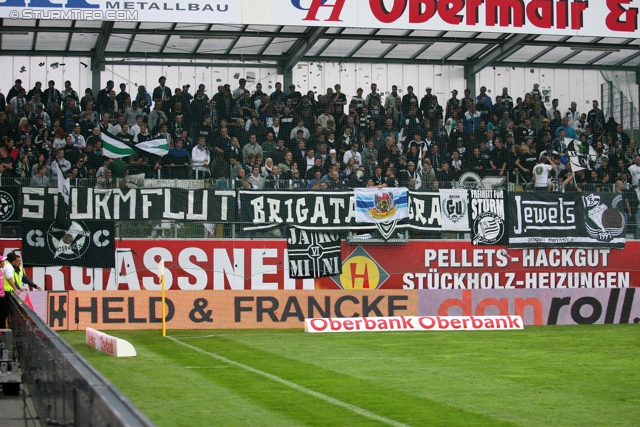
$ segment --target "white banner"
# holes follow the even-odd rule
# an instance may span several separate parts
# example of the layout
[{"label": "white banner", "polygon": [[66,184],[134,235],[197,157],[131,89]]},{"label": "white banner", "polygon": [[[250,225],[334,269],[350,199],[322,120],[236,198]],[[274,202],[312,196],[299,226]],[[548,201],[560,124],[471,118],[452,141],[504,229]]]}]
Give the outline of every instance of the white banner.
[{"label": "white banner", "polygon": [[64,3],[52,2],[48,0],[29,1],[25,0],[7,0],[0,4],[0,17],[15,20],[32,20],[37,19],[58,20],[105,21],[156,22],[223,23],[234,24],[241,22],[240,13],[240,5],[246,0],[224,0],[216,1],[198,0],[146,1],[108,0],[68,0]]},{"label": "white banner", "polygon": [[512,33],[638,38],[637,22],[640,0],[603,0],[597,1],[569,0],[471,0],[465,1],[435,0],[225,0],[210,2],[206,0],[138,1],[114,0],[68,0],[63,4],[48,1],[6,0],[0,4],[0,17],[18,20],[66,20],[209,23],[312,26],[444,31],[457,31]]},{"label": "white banner", "polygon": [[354,189],[355,200],[356,204],[356,222],[365,223],[385,223],[400,220],[409,217],[409,213],[407,192],[407,188],[401,187],[388,187],[384,188],[358,188]]},{"label": "white banner", "polygon": [[401,331],[444,331],[467,330],[505,330],[524,329],[521,316],[408,316],[349,318],[317,318],[305,319],[305,332],[312,333],[353,332],[378,332]]},{"label": "white banner", "polygon": [[469,217],[468,213],[469,209],[469,197],[467,189],[439,189],[440,199],[440,203],[442,219],[442,230],[452,230],[469,229]]},{"label": "white banner", "polygon": [[[637,23],[640,0],[609,0],[592,1],[572,0],[564,1],[542,0],[473,0],[461,1],[439,0],[272,0],[263,2],[271,4],[271,22],[289,25],[354,27],[387,29],[391,28],[411,30],[490,32],[617,37],[638,37]],[[248,21],[259,17],[243,9],[243,19]],[[263,11],[256,10],[256,14]]]}]

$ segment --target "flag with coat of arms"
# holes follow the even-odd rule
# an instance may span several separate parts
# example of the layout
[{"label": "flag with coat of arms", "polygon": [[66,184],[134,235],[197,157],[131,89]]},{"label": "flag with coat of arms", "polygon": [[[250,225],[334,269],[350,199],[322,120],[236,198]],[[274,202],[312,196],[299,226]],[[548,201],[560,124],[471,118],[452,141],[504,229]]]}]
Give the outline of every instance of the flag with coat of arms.
[{"label": "flag with coat of arms", "polygon": [[409,217],[409,213],[407,188],[403,187],[388,187],[384,188],[358,188],[354,189],[356,208],[356,221],[363,223],[383,223],[401,220]]}]

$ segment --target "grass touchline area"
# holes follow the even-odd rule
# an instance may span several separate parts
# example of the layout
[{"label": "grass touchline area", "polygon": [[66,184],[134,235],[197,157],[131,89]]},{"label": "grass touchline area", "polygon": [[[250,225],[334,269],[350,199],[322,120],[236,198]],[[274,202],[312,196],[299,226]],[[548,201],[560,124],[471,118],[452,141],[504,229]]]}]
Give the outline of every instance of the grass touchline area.
[{"label": "grass touchline area", "polygon": [[637,425],[640,414],[640,361],[640,328],[635,326],[603,325],[531,327],[522,331],[431,333],[402,332],[384,333],[306,334],[299,330],[275,331],[254,330],[194,331],[171,331],[167,340],[156,331],[116,331],[111,334],[130,341],[139,353],[136,358],[119,359],[100,353],[84,344],[84,332],[65,332],[61,334],[159,426],[369,426],[373,425],[440,426],[538,426],[542,425],[589,426]]},{"label": "grass touchline area", "polygon": [[341,401],[298,385],[274,375],[270,374],[240,363],[225,358],[214,353],[208,352],[169,336],[167,338],[179,344],[205,355],[226,363],[239,367],[255,374],[263,376],[271,380],[287,386],[293,389],[325,401],[334,405],[339,406],[371,419],[396,427],[407,427],[406,425],[377,415],[353,405],[348,404]]}]

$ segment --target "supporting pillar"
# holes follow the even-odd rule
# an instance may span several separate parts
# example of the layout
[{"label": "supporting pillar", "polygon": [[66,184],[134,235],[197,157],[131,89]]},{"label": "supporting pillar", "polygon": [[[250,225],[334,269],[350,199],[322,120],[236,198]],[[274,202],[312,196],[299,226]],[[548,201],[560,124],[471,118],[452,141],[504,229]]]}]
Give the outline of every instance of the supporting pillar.
[{"label": "supporting pillar", "polygon": [[[476,95],[477,95],[476,86],[476,74],[468,71],[470,71],[468,67],[465,67],[465,81],[466,85],[465,89],[469,89],[471,94],[470,96],[475,99]],[[463,96],[463,94],[460,95]]]},{"label": "supporting pillar", "polygon": [[91,85],[92,89],[94,93],[94,97],[97,97],[98,92],[100,91],[102,87],[101,82],[101,71],[103,71],[104,69],[104,65],[102,69],[102,70],[95,64],[96,60],[92,60],[91,69],[92,76]]}]

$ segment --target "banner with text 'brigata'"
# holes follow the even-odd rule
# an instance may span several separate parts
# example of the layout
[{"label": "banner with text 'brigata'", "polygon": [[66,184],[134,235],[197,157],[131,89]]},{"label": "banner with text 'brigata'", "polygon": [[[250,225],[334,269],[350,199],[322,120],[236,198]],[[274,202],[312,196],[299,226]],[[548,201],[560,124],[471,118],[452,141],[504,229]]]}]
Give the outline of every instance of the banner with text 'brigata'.
[{"label": "banner with text 'brigata'", "polygon": [[626,224],[625,218],[620,208],[623,202],[622,195],[617,193],[509,193],[509,246],[514,248],[537,247],[599,247],[624,248]]},{"label": "banner with text 'brigata'", "polygon": [[[237,211],[236,194],[232,191],[210,190],[189,190],[172,188],[100,189],[80,187],[71,189],[70,206],[70,220],[77,220],[170,220],[219,222],[236,220]],[[54,218],[58,201],[58,193],[56,188],[34,188],[24,187],[23,191],[22,208],[22,218],[38,220]]]},{"label": "banner with text 'brigata'", "polygon": [[[245,224],[244,230],[263,230],[280,226],[294,225],[301,229],[330,231],[365,230],[377,229],[375,224],[357,222],[356,205],[354,191],[321,192],[315,191],[258,191],[248,190],[239,192],[241,211],[241,219]],[[451,222],[444,223],[441,202],[443,194],[436,192],[409,191],[407,199],[409,214],[408,218],[403,219],[398,222],[396,229],[410,229],[426,231],[469,231],[468,221]],[[468,212],[468,197],[458,199],[456,211]]]}]

